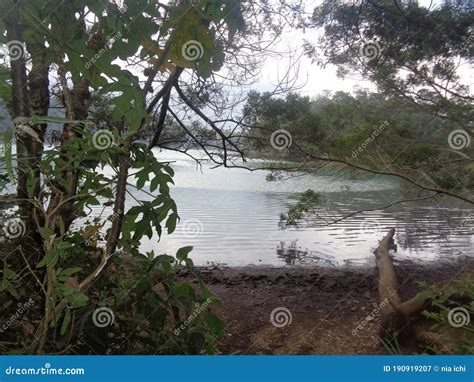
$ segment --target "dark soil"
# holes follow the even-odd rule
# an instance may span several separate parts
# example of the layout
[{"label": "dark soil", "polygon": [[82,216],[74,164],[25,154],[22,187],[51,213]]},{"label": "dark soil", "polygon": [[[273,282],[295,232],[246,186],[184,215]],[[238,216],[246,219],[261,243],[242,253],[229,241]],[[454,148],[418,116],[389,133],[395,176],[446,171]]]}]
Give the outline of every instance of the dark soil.
[{"label": "dark soil", "polygon": [[[225,338],[216,346],[221,354],[383,354],[387,352],[378,339],[379,317],[378,312],[377,271],[375,267],[371,268],[317,268],[299,267],[286,268],[250,266],[234,268],[201,269],[209,288],[221,299],[223,304],[218,313],[226,323]],[[419,282],[442,285],[462,275],[474,278],[474,258],[465,258],[456,262],[423,264],[406,261],[395,264],[400,284],[400,292],[404,299],[412,297],[421,289]],[[274,308],[287,308],[291,315],[291,323],[282,327],[275,327],[269,319]]]}]

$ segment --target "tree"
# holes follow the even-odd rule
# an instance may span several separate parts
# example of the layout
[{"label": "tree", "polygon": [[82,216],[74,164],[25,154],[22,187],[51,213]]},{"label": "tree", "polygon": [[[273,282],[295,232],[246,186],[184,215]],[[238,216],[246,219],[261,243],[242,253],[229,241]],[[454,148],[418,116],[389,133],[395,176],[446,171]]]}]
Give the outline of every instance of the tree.
[{"label": "tree", "polygon": [[[337,66],[339,75],[358,74],[376,84],[378,89],[378,98],[372,105],[388,114],[384,124],[370,124],[364,127],[359,126],[338,136],[334,142],[340,149],[326,156],[312,154],[308,157],[321,161],[345,164],[354,169],[401,178],[408,185],[425,191],[416,199],[407,198],[409,187],[402,190],[400,199],[379,208],[386,208],[411,200],[424,201],[443,195],[452,196],[472,204],[473,175],[471,137],[474,98],[461,73],[464,66],[472,63],[472,21],[474,9],[465,2],[445,2],[438,6],[422,7],[415,1],[388,0],[384,1],[325,1],[315,9],[310,25],[321,29],[322,35],[318,44],[305,42],[306,54],[321,65],[332,64]],[[395,232],[393,228],[383,239],[375,252],[377,266],[379,271],[379,295],[383,305],[381,338],[388,347],[414,341],[427,344],[429,351],[454,352],[457,346],[463,345],[466,352],[473,350],[460,341],[473,342],[468,328],[464,333],[456,332],[446,322],[447,312],[455,305],[467,312],[472,302],[472,283],[460,280],[437,291],[427,290],[404,302],[398,292],[398,281],[389,252]],[[356,211],[333,221],[333,223],[352,216],[363,211]],[[344,153],[354,149],[351,159],[344,157]],[[365,109],[363,101],[356,106]]]},{"label": "tree", "polygon": [[[122,331],[136,334],[140,352],[211,352],[217,335],[222,333],[223,325],[207,306],[216,300],[202,282],[188,255],[192,247],[183,248],[173,257],[152,252],[143,257],[139,250],[141,237],[165,230],[172,233],[180,217],[169,190],[173,175],[172,167],[155,159],[151,148],[166,144],[167,134],[163,132],[170,117],[199,145],[205,145],[182,121],[190,111],[216,132],[224,148],[223,152],[208,155],[219,165],[228,165],[228,151],[241,152],[219,123],[200,110],[205,107],[212,110],[226,81],[250,81],[258,65],[255,52],[272,42],[280,32],[276,10],[265,2],[181,0],[165,4],[148,0],[128,0],[121,2],[86,0],[59,3],[48,0],[6,0],[1,2],[0,36],[9,53],[0,75],[0,94],[8,106],[14,126],[5,133],[7,185],[17,184],[17,196],[12,200],[20,205],[19,216],[4,221],[5,265],[0,293],[16,300],[24,299],[31,288],[36,289],[33,326],[14,332],[9,342],[29,353],[70,351],[72,342],[80,335],[80,326],[90,317],[91,307],[108,302],[122,317]],[[46,149],[44,143],[48,124],[63,124],[59,145]],[[197,278],[198,288],[176,281],[175,272],[184,266]],[[127,210],[125,200],[131,186],[150,196]],[[65,112],[64,118],[47,116],[52,97],[57,97]],[[100,205],[109,213],[105,218],[89,219],[90,207]],[[199,319],[183,327],[183,321],[193,313],[196,303],[204,307]],[[138,142],[147,128],[154,129],[148,146]],[[146,317],[145,336],[136,333],[139,317]],[[187,334],[174,337],[170,334],[176,327]],[[279,18],[298,13],[293,8]],[[112,175],[99,171],[105,168],[112,169]],[[262,17],[269,21],[263,28]]]},{"label": "tree", "polygon": [[[293,143],[285,147],[291,157],[305,163],[292,166],[282,165],[288,169],[305,170],[309,167],[318,168],[330,163],[358,171],[397,177],[409,185],[405,190],[419,189],[424,192],[421,198],[449,195],[472,204],[472,151],[470,132],[473,110],[471,97],[467,84],[463,84],[459,71],[461,66],[472,61],[472,47],[468,44],[473,10],[448,2],[436,8],[427,9],[412,1],[402,2],[388,0],[380,2],[367,1],[347,2],[326,1],[316,8],[308,26],[320,30],[322,34],[319,42],[309,41],[305,43],[306,54],[322,66],[332,64],[338,66],[340,76],[357,73],[374,82],[378,87],[378,92],[371,97],[372,106],[379,104],[378,109],[385,108],[386,118],[380,119],[381,114],[358,130],[347,129],[345,134],[339,134],[340,126],[350,124],[356,109],[365,105],[355,104],[352,110],[333,105],[331,111],[328,106],[324,106],[335,122],[326,134],[330,141],[335,135],[338,141],[314,144],[290,135],[287,141]],[[390,140],[404,133],[397,119],[401,110],[419,115],[423,113],[432,117],[424,128],[424,137],[421,143],[412,139],[407,142],[407,151],[392,151],[391,146],[397,146],[398,141]],[[432,125],[441,126],[444,142],[437,141],[433,147],[426,147],[424,141],[433,134]],[[380,146],[370,146],[376,136]],[[385,132],[396,132],[388,136],[384,137]],[[372,149],[373,155],[367,149],[369,145]],[[396,203],[404,202],[403,196]],[[341,98],[341,104],[349,104]],[[402,156],[407,160],[398,160]]]},{"label": "tree", "polygon": [[354,72],[374,82],[382,94],[399,97],[408,101],[412,106],[421,107],[439,118],[449,118],[462,128],[466,128],[473,115],[472,105],[473,99],[468,86],[460,76],[460,71],[472,61],[474,51],[470,43],[473,9],[448,1],[443,4],[426,8],[413,1],[385,0],[387,1],[336,2],[326,1],[314,10],[310,25],[324,30],[320,43],[316,46],[310,42],[305,43],[306,53],[321,65],[330,64],[336,65],[341,76]]}]

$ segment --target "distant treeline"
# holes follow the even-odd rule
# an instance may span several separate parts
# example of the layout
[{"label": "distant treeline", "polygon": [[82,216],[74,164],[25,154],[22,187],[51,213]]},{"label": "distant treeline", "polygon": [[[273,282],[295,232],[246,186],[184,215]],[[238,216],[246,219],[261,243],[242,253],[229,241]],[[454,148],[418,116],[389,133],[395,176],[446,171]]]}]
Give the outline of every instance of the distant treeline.
[{"label": "distant treeline", "polygon": [[[454,188],[460,175],[465,182],[464,186],[472,187],[474,180],[473,171],[468,160],[463,163],[464,152],[471,150],[467,136],[454,137],[452,133],[461,131],[459,124],[443,115],[434,115],[422,108],[396,98],[391,98],[364,90],[358,90],[352,94],[344,92],[328,93],[312,98],[294,93],[290,93],[285,97],[274,97],[269,93],[250,92],[244,111],[245,121],[251,127],[248,131],[249,141],[259,153],[265,152],[271,158],[284,156],[291,159],[301,159],[301,153],[298,148],[311,153],[345,159],[380,169],[384,163],[407,173],[414,169],[429,172],[438,185],[448,188]],[[291,146],[279,152],[268,148],[268,141],[272,139],[272,134],[279,129],[285,130],[291,140]],[[466,125],[466,132],[471,128]],[[453,161],[453,166],[446,165]]]}]

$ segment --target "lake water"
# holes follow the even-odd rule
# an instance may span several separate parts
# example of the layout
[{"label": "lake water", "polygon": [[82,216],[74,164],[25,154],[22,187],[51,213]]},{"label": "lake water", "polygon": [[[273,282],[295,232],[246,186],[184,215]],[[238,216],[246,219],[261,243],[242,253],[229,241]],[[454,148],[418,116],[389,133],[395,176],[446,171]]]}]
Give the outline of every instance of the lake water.
[{"label": "lake water", "polygon": [[[396,178],[373,176],[355,179],[340,172],[336,174],[296,176],[286,180],[269,182],[265,179],[268,172],[221,168],[213,169],[208,165],[198,168],[193,160],[177,153],[155,151],[158,158],[164,161],[173,161],[172,165],[176,173],[172,196],[176,201],[181,219],[175,232],[169,236],[164,234],[160,240],[145,238],[142,249],[148,251],[153,249],[158,254],[174,254],[179,247],[191,245],[195,247],[190,255],[197,265],[216,264],[238,266],[253,264],[276,265],[324,265],[333,266],[349,264],[358,265],[372,264],[374,260],[373,250],[391,227],[396,228],[397,258],[420,260],[452,259],[461,256],[474,256],[473,235],[473,209],[448,198],[437,199],[433,202],[402,204],[389,209],[362,213],[335,224],[328,224],[337,218],[361,209],[374,209],[400,199],[400,184]],[[279,229],[279,214],[286,211],[289,205],[296,202],[296,196],[309,188],[322,193],[322,201],[315,214],[298,227]],[[102,210],[96,209],[95,213],[105,215]],[[147,195],[141,194],[140,198],[151,199]],[[133,201],[128,199],[127,205],[132,207]],[[250,162],[249,166],[256,166],[257,162]]]},{"label": "lake water", "polygon": [[[295,176],[285,180],[270,182],[266,180],[267,171],[250,171],[242,169],[211,168],[210,164],[198,168],[193,160],[179,153],[155,150],[157,157],[163,161],[171,161],[176,174],[171,192],[177,204],[181,220],[173,234],[149,240],[146,236],[141,247],[143,251],[154,250],[156,254],[175,254],[178,248],[190,245],[194,246],[191,256],[197,265],[224,264],[231,266],[254,265],[325,265],[329,266],[374,264],[373,250],[390,228],[396,228],[397,259],[411,259],[417,261],[449,260],[464,256],[474,256],[474,208],[449,198],[441,198],[434,201],[401,204],[388,209],[362,213],[334,224],[329,224],[336,219],[358,210],[376,209],[399,199],[401,185],[396,178],[374,176],[352,179],[350,174],[334,170],[334,174]],[[279,228],[279,214],[287,211],[289,205],[296,203],[296,196],[309,188],[321,193],[322,200],[315,213],[299,226],[283,229]],[[111,212],[110,208],[93,207],[92,216],[107,217]],[[149,200],[151,196],[131,190],[137,198]],[[133,206],[134,202],[130,196],[127,200],[127,208]],[[248,165],[254,167],[262,163],[249,161]]]}]

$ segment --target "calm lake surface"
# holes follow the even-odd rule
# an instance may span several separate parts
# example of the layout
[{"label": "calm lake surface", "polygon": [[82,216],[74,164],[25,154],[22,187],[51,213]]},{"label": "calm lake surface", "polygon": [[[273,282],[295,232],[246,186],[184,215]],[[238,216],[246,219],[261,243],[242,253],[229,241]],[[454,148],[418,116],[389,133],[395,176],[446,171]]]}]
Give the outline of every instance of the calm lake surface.
[{"label": "calm lake surface", "polygon": [[[362,213],[334,224],[329,223],[352,212],[364,209],[376,209],[400,199],[400,188],[406,187],[395,178],[389,177],[368,176],[351,179],[350,174],[305,175],[274,182],[266,181],[267,171],[250,171],[242,169],[211,168],[210,164],[199,168],[193,160],[179,153],[155,150],[156,156],[163,161],[171,161],[176,174],[171,193],[177,204],[181,220],[173,234],[143,240],[142,251],[154,250],[156,254],[175,254],[178,248],[190,245],[194,246],[191,257],[197,265],[222,264],[231,266],[256,265],[325,265],[329,266],[350,265],[366,265],[374,263],[373,250],[390,228],[396,228],[397,259],[411,259],[417,261],[451,260],[465,256],[474,256],[474,208],[449,198],[440,198],[433,201],[400,204],[388,209]],[[280,213],[296,202],[298,194],[310,188],[322,194],[322,201],[314,216],[297,227],[282,229],[278,226]],[[110,208],[94,207],[91,215],[105,218],[112,213]],[[150,196],[130,189],[138,199],[151,200]],[[133,198],[127,197],[127,208],[134,206]],[[248,166],[254,167],[262,163],[249,161]]]},{"label": "calm lake surface", "polygon": [[[348,174],[296,176],[283,181],[269,182],[265,179],[268,172],[221,168],[213,169],[209,165],[198,168],[191,158],[176,153],[156,150],[156,154],[161,161],[173,161],[172,165],[176,173],[172,196],[176,201],[181,219],[175,232],[169,236],[164,234],[159,242],[157,237],[143,242],[142,250],[155,250],[156,254],[175,254],[179,247],[191,245],[195,247],[190,256],[197,265],[220,264],[239,266],[252,264],[275,265],[365,265],[374,263],[373,251],[381,239],[391,227],[396,228],[397,258],[430,261],[442,259],[453,259],[462,256],[474,256],[473,233],[474,210],[461,203],[443,198],[430,203],[422,202],[398,205],[389,209],[362,213],[335,224],[328,224],[341,216],[363,209],[376,209],[399,199],[401,186],[397,178],[379,177],[374,176],[352,179]],[[280,212],[286,212],[289,205],[296,202],[297,194],[310,188],[322,194],[322,203],[311,220],[297,227],[282,229],[278,226]],[[111,213],[98,208],[95,215]],[[148,195],[135,193],[141,199],[150,199]],[[129,197],[128,206],[133,206],[133,201]],[[258,162],[250,162],[249,166],[255,166]]]}]

